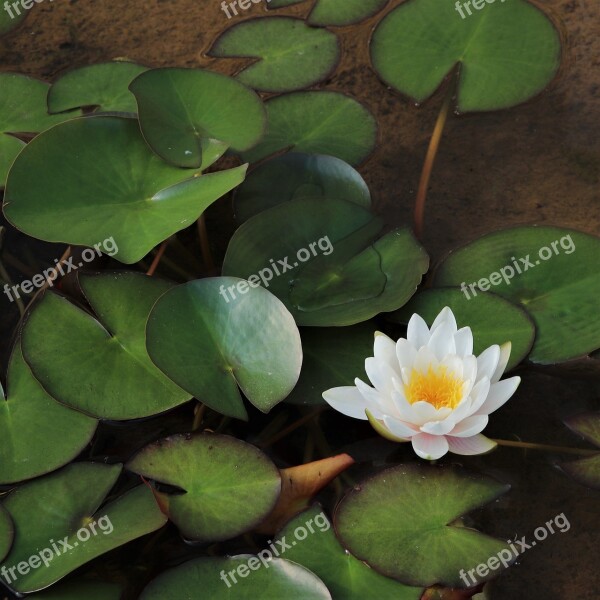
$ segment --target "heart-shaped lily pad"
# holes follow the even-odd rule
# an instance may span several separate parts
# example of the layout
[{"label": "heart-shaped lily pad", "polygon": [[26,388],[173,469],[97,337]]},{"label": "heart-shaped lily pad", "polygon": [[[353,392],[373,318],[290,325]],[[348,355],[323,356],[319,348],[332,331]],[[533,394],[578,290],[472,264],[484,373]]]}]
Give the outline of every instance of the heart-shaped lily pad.
[{"label": "heart-shaped lily pad", "polygon": [[586,234],[556,227],[533,227],[528,226],[508,229],[490,234],[452,253],[438,268],[434,283],[439,286],[457,286],[474,284],[476,292],[489,290],[524,307],[534,320],[538,333],[529,359],[536,363],[551,364],[583,356],[600,347],[600,322],[597,318],[597,299],[600,294],[600,273],[597,268],[600,249],[600,239]]},{"label": "heart-shaped lily pad", "polygon": [[59,78],[54,82],[48,93],[47,104],[50,113],[58,113],[80,107],[95,107],[95,112],[137,112],[137,104],[128,87],[132,80],[148,68],[135,63],[124,61],[113,61],[87,66],[70,71]]},{"label": "heart-shaped lily pad", "polygon": [[433,0],[410,0],[403,3],[385,17],[374,32],[371,43],[371,55],[373,66],[383,81],[420,103],[431,96],[449,74],[459,65],[459,77],[457,95],[457,107],[460,112],[494,110],[510,107],[525,101],[543,90],[556,75],[561,61],[561,45],[558,31],[544,13],[526,0],[458,2]]},{"label": "heart-shaped lily pad", "polygon": [[225,558],[217,557],[201,558],[190,561],[163,573],[148,585],[140,596],[140,600],[165,600],[169,598],[195,598],[201,589],[203,595],[211,600],[229,600],[233,598],[246,599],[279,600],[283,598],[309,600],[331,600],[331,596],[323,583],[316,575],[299,565],[281,558],[265,559],[247,555]]},{"label": "heart-shaped lily pad", "polygon": [[242,82],[260,91],[277,92],[291,91],[308,87],[326,78],[335,68],[339,62],[341,50],[337,37],[329,31],[310,27],[303,20],[286,17],[265,17],[242,22],[225,31],[217,40],[209,52],[210,57],[255,57],[254,63],[240,72],[236,77]]},{"label": "heart-shaped lily pad", "polygon": [[291,312],[299,325],[314,326],[344,326],[366,321],[381,312],[389,312],[402,306],[414,293],[428,264],[427,255],[407,229],[395,230],[377,240],[383,225],[382,221],[363,208],[352,203],[328,198],[295,200],[278,205],[253,217],[238,229],[230,242],[223,265],[223,274],[261,282],[281,299]]},{"label": "heart-shaped lily pad", "polygon": [[145,72],[133,81],[130,88],[137,100],[140,125],[144,137],[153,150],[168,163],[176,166],[205,169],[224,153],[228,147],[235,151],[247,150],[256,144],[263,135],[266,123],[265,108],[257,94],[236,80],[221,74],[199,69],[163,68]]},{"label": "heart-shaped lily pad", "polygon": [[[341,542],[355,556],[382,573],[411,585],[426,586],[438,583],[453,587],[466,587],[459,575],[460,571],[474,568],[507,547],[502,541],[483,534],[473,529],[450,525],[461,516],[492,501],[508,490],[509,486],[481,476],[471,475],[454,468],[416,465],[401,465],[382,472],[357,486],[342,500],[335,513],[335,528]],[[498,570],[489,572],[487,579],[496,576],[503,567],[499,565]]]},{"label": "heart-shaped lily pad", "polygon": [[247,413],[240,395],[239,386],[251,403],[263,412],[267,412],[289,394],[298,380],[302,361],[302,349],[298,330],[290,313],[277,298],[265,290],[234,278],[209,278],[188,283],[174,288],[158,300],[150,315],[147,328],[147,342],[148,352],[154,363],[183,388],[203,403],[223,414],[247,420]]},{"label": "heart-shaped lily pad", "polygon": [[279,471],[266,455],[253,446],[232,437],[208,433],[193,435],[180,435],[167,438],[145,448],[127,464],[127,469],[153,480],[180,488],[184,492],[180,494],[170,494],[155,492],[166,508],[167,514],[186,538],[204,541],[220,541],[235,537],[250,530],[263,520],[272,510],[280,493],[281,483]]},{"label": "heart-shaped lily pad", "polygon": [[41,475],[57,469],[76,457],[91,439],[96,429],[97,421],[58,403],[49,396],[34,377],[23,358],[19,340],[13,350],[8,369],[8,398],[5,402],[0,389],[0,464],[0,484],[6,484],[21,481]]},{"label": "heart-shaped lily pad", "polygon": [[158,244],[173,234],[194,223],[209,205],[242,182],[245,175],[246,166],[204,175],[197,171],[172,167],[153,154],[142,137],[136,120],[111,116],[94,116],[72,120],[43,133],[27,145],[19,155],[9,174],[4,199],[4,214],[15,227],[32,236],[48,241],[90,246],[112,237],[118,248],[117,260],[129,264],[137,262]]},{"label": "heart-shaped lily pad", "polygon": [[596,489],[600,489],[600,411],[595,413],[581,414],[571,418],[565,421],[568,427],[577,434],[581,435],[585,439],[599,449],[598,454],[577,460],[568,462],[562,462],[560,466],[567,474],[584,485]]},{"label": "heart-shaped lily pad", "polygon": [[446,305],[451,308],[456,318],[459,328],[469,326],[473,332],[474,342],[474,354],[479,354],[493,344],[501,345],[509,341],[512,345],[507,370],[511,369],[525,359],[531,349],[535,336],[535,327],[531,318],[524,309],[492,293],[479,291],[475,297],[467,290],[468,296],[458,288],[436,288],[422,291],[413,297],[408,304],[388,317],[394,322],[407,323],[413,314],[418,313],[430,327],[437,316]]},{"label": "heart-shaped lily pad", "polygon": [[329,91],[307,91],[281,95],[271,99],[266,103],[268,122],[267,130],[263,139],[257,146],[242,154],[244,161],[255,162],[282,150],[291,150],[313,154],[322,154],[335,156],[352,165],[357,165],[364,161],[374,149],[377,139],[377,123],[372,114],[361,104],[349,96]]},{"label": "heart-shaped lily pad", "polygon": [[173,284],[137,273],[120,272],[97,275],[79,275],[80,285],[97,318],[55,293],[48,293],[38,302],[25,324],[22,341],[23,353],[35,376],[52,396],[61,402],[97,418],[120,420],[145,417],[163,412],[189,400],[190,396],[166,377],[151,362],[145,348],[145,327],[151,308],[159,297],[171,288]]},{"label": "heart-shaped lily pad", "polygon": [[14,536],[14,528],[12,520],[7,511],[0,504],[0,562],[4,559],[9,552],[13,542]]},{"label": "heart-shaped lily pad", "polygon": [[[389,0],[315,0],[313,7],[306,21],[312,25],[327,26],[342,26],[354,24],[374,15],[378,12],[387,4]],[[267,7],[273,9],[284,7],[299,3],[306,0],[269,0]]]},{"label": "heart-shaped lily pad", "polygon": [[301,198],[335,198],[349,201],[368,208],[371,204],[371,197],[368,187],[359,173],[344,161],[332,156],[289,153],[266,162],[249,173],[245,181],[236,191],[234,197],[235,210],[238,221],[243,222],[256,214],[283,202]]},{"label": "heart-shaped lily pad", "polygon": [[166,518],[159,509],[151,490],[146,485],[140,485],[100,508],[106,496],[115,483],[122,469],[121,465],[108,465],[91,463],[75,463],[52,475],[37,479],[14,490],[2,504],[15,523],[16,536],[11,550],[2,565],[1,577],[10,589],[23,593],[38,591],[54,583],[80,566],[111,550],[158,529],[165,524]]},{"label": "heart-shaped lily pad", "polygon": [[30,596],[36,600],[82,600],[83,597],[86,600],[121,600],[123,592],[122,588],[119,584],[98,581],[94,581],[82,579],[70,581],[53,586],[46,591]]},{"label": "heart-shaped lily pad", "polygon": [[330,521],[319,505],[314,505],[289,522],[276,537],[277,543],[292,546],[286,549],[285,557],[309,569],[322,579],[331,593],[333,600],[380,600],[390,598],[397,600],[419,600],[423,592],[423,588],[407,587],[394,580],[381,575],[353,556],[344,549],[336,537]]}]

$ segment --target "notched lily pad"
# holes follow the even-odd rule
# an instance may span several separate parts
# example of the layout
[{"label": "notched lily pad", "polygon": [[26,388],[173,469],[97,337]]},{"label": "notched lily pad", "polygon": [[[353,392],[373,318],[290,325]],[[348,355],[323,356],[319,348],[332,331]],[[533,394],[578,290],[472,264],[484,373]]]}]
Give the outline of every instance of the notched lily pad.
[{"label": "notched lily pad", "polygon": [[591,488],[600,489],[600,412],[596,412],[578,415],[567,420],[565,422],[570,429],[598,448],[598,454],[588,457],[573,461],[560,463],[561,469],[577,481]]}]

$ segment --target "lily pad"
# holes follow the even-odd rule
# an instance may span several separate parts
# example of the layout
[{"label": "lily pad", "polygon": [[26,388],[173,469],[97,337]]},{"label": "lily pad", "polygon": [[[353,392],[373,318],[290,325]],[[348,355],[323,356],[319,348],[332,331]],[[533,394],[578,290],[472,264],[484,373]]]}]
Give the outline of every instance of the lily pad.
[{"label": "lily pad", "polygon": [[87,66],[70,71],[58,78],[53,84],[48,93],[47,104],[50,113],[58,113],[80,107],[95,107],[94,112],[137,112],[137,104],[128,87],[132,80],[148,68],[132,62],[122,61],[113,61]]},{"label": "lily pad", "polygon": [[567,425],[572,431],[581,436],[599,449],[598,454],[588,457],[573,461],[560,463],[560,467],[571,477],[586,486],[600,490],[600,412],[591,413],[578,415],[565,421]]},{"label": "lily pad", "polygon": [[158,298],[171,288],[173,284],[137,273],[120,272],[97,275],[79,275],[80,285],[97,318],[53,292],[46,293],[36,305],[25,324],[22,341],[23,353],[35,376],[52,396],[61,402],[97,418],[119,420],[139,418],[161,413],[189,400],[190,396],[166,377],[151,362],[145,348],[145,326],[152,307]]},{"label": "lily pad", "polygon": [[281,95],[271,99],[266,103],[268,122],[267,130],[263,139],[257,146],[242,154],[243,160],[250,162],[255,162],[278,152],[288,150],[313,154],[322,154],[335,156],[352,165],[357,165],[364,161],[374,149],[377,139],[377,123],[372,114],[361,104],[351,97],[336,92],[326,91],[307,91]]},{"label": "lily pad", "polygon": [[122,587],[118,584],[105,582],[80,579],[52,586],[49,590],[30,596],[36,600],[82,600],[83,597],[86,600],[121,600],[123,591]]},{"label": "lily pad", "polygon": [[4,214],[13,225],[29,235],[48,241],[90,246],[112,237],[119,249],[114,258],[126,264],[137,263],[158,244],[175,233],[194,223],[210,204],[241,183],[245,177],[246,166],[206,175],[170,166],[153,154],[142,137],[136,120],[111,116],[94,116],[72,120],[39,135],[20,153],[9,174],[4,199]]},{"label": "lily pad", "polygon": [[372,355],[375,326],[371,323],[362,323],[351,327],[335,328],[302,328],[301,332],[304,361],[298,383],[286,401],[295,404],[311,405],[326,404],[321,395],[324,391],[337,386],[354,385],[354,379],[358,377],[364,380],[366,376],[364,368],[366,358]]},{"label": "lily pad", "polygon": [[454,252],[439,266],[435,276],[435,286],[457,286],[481,283],[480,289],[491,288],[493,292],[524,307],[534,320],[537,332],[536,339],[529,358],[535,363],[552,364],[583,356],[600,347],[600,322],[597,318],[597,299],[600,294],[600,273],[597,268],[600,251],[600,239],[580,232],[554,227],[538,227],[524,226],[492,233]]},{"label": "lily pad", "polygon": [[186,538],[203,541],[220,541],[232,538],[250,530],[264,519],[272,510],[280,493],[281,483],[279,471],[266,455],[253,446],[232,437],[208,433],[194,435],[179,435],[164,439],[143,449],[126,465],[127,469],[149,479],[180,488],[184,492],[177,494],[155,493],[166,508],[167,514]]},{"label": "lily pad", "polygon": [[5,134],[0,136],[0,188],[4,187],[9,170],[12,164],[19,153],[26,145],[26,143],[14,137]]},{"label": "lily pad", "polygon": [[[106,496],[115,483],[122,469],[121,465],[108,465],[91,463],[75,463],[52,475],[37,479],[14,490],[2,504],[14,521],[16,532],[14,543],[2,566],[6,567],[1,576],[9,588],[20,593],[29,593],[48,587],[82,565],[111,550],[158,529],[165,524],[166,518],[161,512],[150,489],[143,484],[101,507]],[[21,571],[14,569],[21,563]]]},{"label": "lily pad", "polygon": [[96,429],[97,421],[57,403],[42,387],[34,377],[23,358],[19,340],[13,350],[8,369],[8,397],[5,402],[0,389],[0,474],[0,484],[6,484],[21,481],[42,475],[63,466],[75,458],[90,441]]},{"label": "lily pad", "polygon": [[263,412],[267,412],[287,396],[298,380],[302,362],[302,349],[298,330],[290,313],[277,298],[264,289],[252,287],[246,282],[231,278],[209,278],[188,283],[174,288],[158,300],[149,317],[147,329],[147,350],[155,364],[184,389],[206,405],[226,415],[242,419],[248,419],[239,388],[253,405]]},{"label": "lily pad", "polygon": [[11,7],[10,12],[8,10],[4,10],[0,11],[0,36],[1,36],[16,28],[26,17],[29,11],[22,10],[17,14],[13,7]]},{"label": "lily pad", "polygon": [[371,43],[371,57],[374,68],[383,81],[418,102],[422,102],[433,94],[451,72],[458,68],[457,110],[463,112],[497,110],[517,105],[540,93],[556,75],[561,61],[561,45],[559,33],[547,16],[539,9],[525,0],[511,0],[507,2],[478,2],[469,3],[433,0],[409,0],[390,12],[379,24],[373,35]]},{"label": "lily pad", "polygon": [[217,557],[200,558],[185,563],[163,573],[148,585],[142,593],[139,600],[164,600],[168,598],[196,598],[200,589],[209,600],[220,600],[260,598],[262,600],[280,600],[284,598],[308,600],[331,600],[331,596],[322,581],[309,571],[299,565],[281,558],[264,559],[264,563],[257,557],[246,555],[225,558]]},{"label": "lily pad", "polygon": [[304,20],[287,17],[262,17],[241,22],[224,32],[217,40],[209,52],[209,56],[218,57],[246,57],[255,59],[252,65],[243,69],[237,76],[241,82],[261,91],[272,92],[283,92],[306,88],[327,78],[335,69],[340,59],[341,49],[336,35],[324,29],[313,28],[307,25]]},{"label": "lily pad", "polygon": [[167,162],[175,166],[205,169],[222,155],[228,147],[235,151],[244,151],[255,145],[263,135],[266,124],[265,109],[260,98],[253,91],[234,79],[221,74],[199,69],[165,68],[149,70],[138,77],[130,84],[130,89],[137,99],[140,126],[145,139],[152,149]]},{"label": "lily pad", "polygon": [[9,552],[13,542],[14,536],[14,528],[12,520],[10,516],[4,508],[0,504],[0,561],[4,560],[4,559]]},{"label": "lily pad", "polygon": [[436,288],[422,291],[413,297],[408,304],[388,317],[392,322],[407,323],[413,314],[418,313],[430,327],[437,316],[446,305],[453,310],[459,328],[469,326],[473,332],[474,342],[474,353],[478,355],[491,345],[501,345],[507,342],[512,344],[507,370],[512,369],[526,358],[532,347],[535,336],[535,327],[529,314],[522,308],[490,292],[478,292],[476,297],[467,291],[468,296],[458,288]]},{"label": "lily pad", "polygon": [[[401,465],[384,471],[365,481],[348,493],[338,506],[335,516],[335,529],[342,544],[355,556],[383,574],[414,586],[429,586],[437,583],[453,587],[465,587],[459,575],[461,569],[472,569],[507,547],[505,542],[485,535],[473,529],[452,525],[461,516],[494,500],[507,491],[510,486],[453,468],[416,465]],[[498,570],[489,572],[487,579],[494,577],[503,569],[500,564]]]},{"label": "lily pad", "polygon": [[[357,23],[376,14],[390,1],[388,0],[314,0],[312,10],[307,18],[307,22],[312,25],[325,26],[343,26]],[[266,8],[273,9],[281,8],[303,2],[306,0],[270,0]]]},{"label": "lily pad", "polygon": [[[419,600],[423,592],[422,588],[408,587],[390,578],[383,576],[347,552],[337,539],[331,523],[319,505],[314,505],[288,523],[275,539],[293,546],[287,549],[285,557],[309,569],[322,579],[331,593],[333,600],[379,600],[388,598],[396,600]],[[300,540],[298,536],[304,536],[304,532],[309,532],[305,538]]]},{"label": "lily pad", "polygon": [[236,191],[234,197],[235,210],[238,221],[243,222],[262,211],[284,202],[301,198],[335,198],[349,201],[368,208],[371,204],[371,197],[368,187],[359,173],[345,162],[333,156],[313,155],[298,153],[289,153],[266,162],[249,173],[245,181]]},{"label": "lily pad", "polygon": [[299,325],[324,327],[352,325],[369,319],[381,312],[389,312],[402,306],[414,293],[428,264],[428,257],[407,229],[395,230],[377,240],[384,222],[363,208],[352,203],[327,198],[295,200],[278,205],[253,217],[238,229],[230,242],[223,265],[223,274],[261,281],[287,306]]}]

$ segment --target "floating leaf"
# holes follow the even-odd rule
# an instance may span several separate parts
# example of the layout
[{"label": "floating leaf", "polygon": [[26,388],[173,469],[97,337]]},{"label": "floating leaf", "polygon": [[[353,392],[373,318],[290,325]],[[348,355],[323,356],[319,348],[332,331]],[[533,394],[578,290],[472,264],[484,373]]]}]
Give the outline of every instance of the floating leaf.
[{"label": "floating leaf", "polygon": [[408,304],[390,316],[390,320],[406,324],[414,313],[420,314],[430,327],[436,317],[446,305],[451,308],[456,318],[459,328],[469,326],[473,332],[474,342],[474,354],[479,354],[493,344],[501,345],[508,341],[512,343],[510,359],[506,369],[509,370],[524,360],[531,349],[535,336],[535,327],[529,315],[525,310],[501,297],[489,292],[479,292],[475,297],[467,291],[468,296],[458,288],[437,288],[423,291],[414,296]]},{"label": "floating leaf", "polygon": [[310,405],[325,404],[321,393],[333,387],[352,386],[356,377],[364,380],[366,376],[364,368],[366,358],[372,355],[375,326],[371,323],[363,323],[351,327],[335,328],[302,328],[301,333],[304,358],[302,369],[298,383],[286,401],[291,403]]},{"label": "floating leaf", "polygon": [[219,557],[201,558],[190,561],[163,573],[148,585],[140,596],[140,600],[165,600],[169,598],[196,598],[201,589],[203,596],[212,600],[229,600],[233,598],[245,599],[278,600],[285,598],[303,600],[331,600],[331,596],[323,583],[312,573],[299,565],[281,558],[276,558],[262,562],[259,558],[248,555],[224,558]]},{"label": "floating leaf", "polygon": [[[47,477],[32,481],[14,490],[3,503],[13,520],[17,534],[11,550],[3,564],[2,576],[8,587],[21,593],[37,591],[51,585],[80,566],[111,550],[158,529],[164,525],[166,518],[160,511],[150,489],[144,485],[136,487],[101,508],[101,504],[121,473],[121,466],[90,463],[75,463]],[[15,567],[23,562],[30,564],[17,573]]]},{"label": "floating leaf", "polygon": [[127,469],[153,480],[180,488],[184,493],[178,494],[155,493],[167,508],[168,515],[186,538],[204,541],[220,541],[235,537],[251,529],[259,523],[271,512],[280,493],[281,481],[277,468],[260,450],[233,437],[207,433],[190,436],[178,435],[167,438],[145,448],[127,464]]},{"label": "floating leaf", "polygon": [[53,128],[34,139],[20,154],[9,174],[4,200],[4,214],[13,225],[29,235],[48,241],[89,246],[113,237],[118,249],[115,259],[128,264],[138,262],[153,248],[168,237],[194,223],[209,205],[244,180],[246,166],[201,176],[199,172],[169,166],[152,153],[142,137],[136,120],[111,116],[93,116],[73,120]]},{"label": "floating leaf", "polygon": [[95,107],[95,112],[137,112],[137,104],[128,87],[132,80],[148,68],[135,63],[124,61],[113,61],[83,67],[68,72],[57,79],[48,92],[48,108],[50,113],[58,113],[78,107]]},{"label": "floating leaf", "polygon": [[[421,588],[407,587],[396,581],[381,575],[347,552],[337,540],[330,522],[319,505],[315,505],[289,522],[276,538],[292,544],[286,553],[286,558],[304,566],[320,577],[327,586],[334,600],[381,600],[385,599],[404,600],[419,600],[423,591]],[[309,535],[303,540],[296,543],[296,532],[301,528],[305,530],[311,529]]]},{"label": "floating leaf", "polygon": [[144,137],[153,150],[167,162],[177,166],[205,169],[224,153],[228,146],[235,151],[243,151],[255,145],[263,135],[266,124],[265,109],[259,97],[251,90],[238,81],[224,75],[198,69],[164,68],[145,72],[132,82],[130,89],[137,99],[140,125]]},{"label": "floating leaf", "polygon": [[505,3],[475,2],[472,10],[469,3],[433,0],[411,0],[400,5],[385,17],[374,32],[371,43],[371,57],[374,68],[383,81],[420,103],[430,97],[452,71],[459,65],[457,107],[460,112],[495,110],[510,107],[523,102],[542,91],[556,75],[561,61],[561,45],[558,31],[543,12],[525,0],[511,0]]},{"label": "floating leaf", "polygon": [[30,596],[36,600],[82,600],[83,597],[86,600],[121,600],[123,591],[118,584],[80,579],[74,581],[70,581],[51,587],[49,590]]},{"label": "floating leaf", "polygon": [[0,188],[4,187],[8,172],[14,160],[21,150],[25,147],[26,143],[16,138],[9,135],[0,135]]},{"label": "floating leaf", "polygon": [[21,11],[19,6],[19,10],[18,14],[12,6],[8,9],[0,10],[0,36],[1,36],[16,28],[26,17],[28,15],[28,11],[23,10]]},{"label": "floating leaf", "polygon": [[256,214],[283,202],[303,198],[332,198],[346,200],[368,208],[371,204],[371,197],[368,187],[359,173],[344,161],[332,156],[289,153],[266,162],[249,173],[245,181],[236,191],[234,197],[235,210],[238,221],[243,222]]},{"label": "floating leaf", "polygon": [[317,0],[313,9],[307,19],[310,24],[322,26],[343,26],[357,23],[376,14],[387,4],[389,0]]},{"label": "floating leaf", "polygon": [[351,97],[339,93],[327,91],[311,91],[286,94],[271,99],[266,103],[268,122],[266,135],[257,146],[242,154],[244,161],[255,162],[282,150],[291,150],[313,154],[322,154],[335,156],[353,165],[361,164],[374,149],[377,138],[377,123],[372,114],[362,105]]},{"label": "floating leaf", "polygon": [[206,405],[226,415],[242,419],[248,419],[238,386],[251,403],[263,412],[267,412],[286,397],[298,380],[302,361],[302,351],[299,333],[292,317],[282,303],[274,296],[262,288],[255,289],[246,282],[231,278],[211,278],[191,282],[174,288],[158,300],[150,315],[147,330],[147,345],[149,354],[155,364],[184,389]]},{"label": "floating leaf", "polygon": [[10,516],[4,508],[0,504],[0,561],[4,560],[4,559],[9,552],[13,542],[14,536],[14,528],[12,520]]},{"label": "floating leaf", "polygon": [[[335,513],[335,528],[341,542],[354,555],[382,573],[410,585],[427,586],[437,583],[454,587],[464,587],[459,574],[461,569],[472,569],[506,547],[505,543],[472,529],[450,525],[461,516],[495,499],[511,487],[480,476],[466,474],[454,468],[413,465],[401,465],[378,474],[356,487],[342,500]],[[497,576],[498,571],[491,571],[487,578]]]},{"label": "floating leaf", "polygon": [[241,22],[225,31],[217,40],[209,52],[210,57],[255,57],[254,63],[240,72],[236,77],[243,83],[261,91],[274,92],[282,92],[303,89],[327,78],[334,70],[339,62],[341,51],[338,39],[334,34],[324,29],[311,28],[301,19],[285,17],[265,17]]},{"label": "floating leaf", "polygon": [[59,468],[75,458],[90,441],[96,429],[97,421],[59,404],[47,393],[33,376],[23,357],[19,340],[13,350],[8,369],[8,397],[5,402],[0,390],[0,476],[0,483],[5,484],[21,481],[42,475]]},{"label": "floating leaf", "polygon": [[152,364],[145,347],[145,327],[151,308],[159,297],[171,288],[172,284],[137,273],[118,272],[99,275],[79,275],[80,285],[97,318],[77,307],[65,298],[49,291],[36,305],[25,324],[22,341],[23,353],[35,376],[52,396],[61,402],[97,418],[120,420],[145,417],[163,412],[189,400],[190,396],[167,378]]},{"label": "floating leaf", "polygon": [[438,268],[435,279],[436,286],[457,286],[481,283],[480,289],[492,288],[493,292],[523,306],[532,317],[536,325],[537,335],[530,357],[533,362],[545,364],[560,362],[585,355],[600,347],[600,322],[597,318],[597,299],[600,294],[600,273],[597,268],[600,243],[598,238],[582,233],[556,227],[517,227],[490,234],[452,253]]},{"label": "floating leaf", "polygon": [[[586,486],[600,490],[600,450],[599,454],[573,461],[560,463],[561,469],[574,479]],[[568,427],[577,434],[581,435],[584,439],[600,449],[600,416],[600,412],[581,414],[564,421]]]},{"label": "floating leaf", "polygon": [[367,320],[381,312],[388,312],[399,308],[411,297],[428,265],[428,257],[407,229],[396,230],[375,241],[383,226],[383,221],[356,204],[332,199],[299,199],[281,204],[259,214],[242,225],[235,233],[228,248],[223,267],[223,274],[239,277],[265,285],[284,302],[300,326],[346,326]]}]

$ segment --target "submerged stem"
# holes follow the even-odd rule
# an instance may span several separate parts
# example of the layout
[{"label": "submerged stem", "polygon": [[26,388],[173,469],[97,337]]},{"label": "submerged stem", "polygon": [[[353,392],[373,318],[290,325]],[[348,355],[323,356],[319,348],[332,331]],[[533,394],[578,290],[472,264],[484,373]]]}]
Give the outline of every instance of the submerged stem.
[{"label": "submerged stem", "polygon": [[584,456],[590,456],[599,454],[600,450],[591,450],[566,447],[542,444],[496,439],[491,440],[501,446],[520,448],[536,450],[557,452],[567,454],[572,454]]},{"label": "submerged stem", "polygon": [[166,250],[169,241],[167,238],[161,245],[149,269],[145,275],[153,276],[160,262],[163,255]]}]

